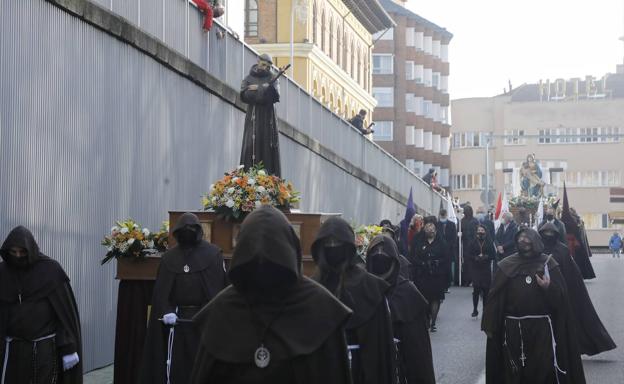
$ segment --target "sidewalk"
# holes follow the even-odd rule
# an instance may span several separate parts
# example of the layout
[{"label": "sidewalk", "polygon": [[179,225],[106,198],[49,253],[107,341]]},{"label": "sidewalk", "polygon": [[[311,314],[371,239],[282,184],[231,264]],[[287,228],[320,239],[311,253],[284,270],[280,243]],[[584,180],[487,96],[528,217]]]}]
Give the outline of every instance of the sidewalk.
[{"label": "sidewalk", "polygon": [[106,367],[90,372],[84,375],[84,379],[83,384],[113,384],[113,365],[111,365]]}]

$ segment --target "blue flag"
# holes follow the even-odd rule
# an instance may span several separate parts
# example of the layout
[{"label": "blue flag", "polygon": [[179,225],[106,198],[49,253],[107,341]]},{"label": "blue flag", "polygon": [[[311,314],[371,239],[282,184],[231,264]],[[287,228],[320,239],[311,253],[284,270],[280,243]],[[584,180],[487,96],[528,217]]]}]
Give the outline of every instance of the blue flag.
[{"label": "blue flag", "polygon": [[407,240],[408,234],[408,228],[412,218],[416,213],[416,209],[413,200],[412,189],[411,187],[409,195],[405,214],[404,219],[400,222],[401,226],[400,240],[401,246],[401,251],[403,255],[407,256],[408,248],[408,244]]}]

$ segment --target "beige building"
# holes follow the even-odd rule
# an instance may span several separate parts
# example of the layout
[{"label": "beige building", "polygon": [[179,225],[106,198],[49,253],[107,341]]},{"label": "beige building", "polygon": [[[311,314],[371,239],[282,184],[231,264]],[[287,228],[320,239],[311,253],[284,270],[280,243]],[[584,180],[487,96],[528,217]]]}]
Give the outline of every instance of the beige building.
[{"label": "beige building", "polygon": [[351,118],[361,109],[368,111],[367,124],[377,103],[372,94],[372,66],[373,34],[393,27],[395,23],[376,0],[245,0],[245,41],[260,52],[271,54],[277,67],[292,63],[291,75],[297,83],[335,113],[344,118]]},{"label": "beige building", "polygon": [[494,97],[452,100],[451,183],[453,195],[476,206],[494,204],[499,192],[503,192],[509,197],[520,195],[520,167],[529,154],[535,154],[542,170],[542,180],[546,182],[545,193],[561,196],[564,180],[567,186],[570,205],[575,208],[585,221],[591,246],[605,246],[614,230],[624,230],[624,74],[609,74],[600,79],[592,78],[550,81],[524,85],[505,94]]}]

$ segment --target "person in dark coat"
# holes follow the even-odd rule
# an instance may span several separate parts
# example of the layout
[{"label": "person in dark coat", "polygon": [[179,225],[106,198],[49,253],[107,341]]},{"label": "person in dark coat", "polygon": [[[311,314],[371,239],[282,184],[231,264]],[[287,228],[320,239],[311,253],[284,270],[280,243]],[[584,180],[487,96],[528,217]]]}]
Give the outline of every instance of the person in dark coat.
[{"label": "person in dark coat", "polygon": [[576,333],[581,353],[591,356],[616,348],[615,343],[602,323],[592,303],[579,268],[571,257],[568,248],[564,243],[560,242],[559,229],[554,223],[547,222],[539,228],[539,232],[545,247],[544,252],[553,256],[559,265],[567,286],[574,319],[576,324]]},{"label": "person in dark coat", "polygon": [[538,233],[532,229],[524,227],[516,235],[517,253],[508,257],[501,261],[487,300],[482,321],[482,330],[487,334],[486,367],[486,384],[581,384],[586,383],[576,337],[573,316],[569,303],[568,289],[559,265],[552,256],[544,254],[544,246]]},{"label": "person in dark coat", "polygon": [[487,234],[489,238],[493,240],[495,237],[495,227],[494,223],[490,218],[484,207],[479,207],[475,216],[480,225],[484,225],[487,230]]},{"label": "person in dark coat", "polygon": [[357,129],[359,130],[362,135],[366,135],[370,134],[374,132],[373,130],[364,126],[364,121],[366,117],[367,113],[366,110],[361,109],[358,114],[349,119],[348,122]]},{"label": "person in dark coat", "polygon": [[434,223],[426,223],[423,230],[424,235],[418,238],[408,260],[411,264],[416,265],[415,274],[415,283],[418,289],[423,295],[429,303],[430,330],[433,332],[437,331],[436,322],[441,303],[445,297],[445,292],[448,285],[447,279],[450,260],[448,246],[442,237],[438,234]]},{"label": "person in dark coat", "polygon": [[476,237],[468,247],[466,256],[470,261],[472,267],[471,272],[473,288],[472,299],[473,297],[473,308],[472,317],[478,317],[478,307],[479,297],[481,297],[484,305],[489,292],[492,280],[491,263],[496,260],[496,252],[493,241],[488,234],[488,230],[484,225],[480,224],[477,228]]},{"label": "person in dark coat", "polygon": [[459,266],[458,259],[458,233],[456,224],[452,221],[448,220],[448,213],[446,209],[441,209],[439,213],[439,219],[436,225],[437,232],[444,238],[450,253],[450,263],[448,271],[449,288],[453,282],[457,285],[459,285],[458,277],[458,270]]},{"label": "person in dark coat", "polygon": [[501,222],[496,233],[495,242],[497,250],[497,260],[501,260],[517,252],[515,239],[518,229],[518,227],[513,218],[513,215],[509,212],[504,212],[501,218]]},{"label": "person in dark coat", "polygon": [[208,302],[228,284],[221,250],[203,239],[203,231],[197,216],[187,212],[181,216],[171,231],[178,244],[163,254],[154,286],[151,311],[146,338],[140,375],[140,384],[178,383],[188,383],[192,366],[199,343],[198,334],[191,324],[192,317]]},{"label": "person in dark coat", "polygon": [[462,235],[461,239],[462,245],[462,277],[461,286],[468,286],[471,281],[471,260],[466,257],[466,250],[474,240],[476,237],[476,229],[479,223],[477,219],[474,216],[473,208],[468,204],[463,207],[463,217],[461,220],[461,229]]},{"label": "person in dark coat", "polygon": [[323,223],[312,246],[312,255],[317,266],[313,279],[320,283],[352,310],[353,314],[346,325],[346,338],[349,346],[351,370],[354,384],[387,384],[396,382],[395,350],[391,316],[388,307],[386,296],[391,288],[387,282],[367,272],[360,263],[356,250],[355,235],[349,223],[339,217],[331,217]]},{"label": "person in dark coat", "polygon": [[391,287],[388,297],[392,316],[394,336],[397,341],[398,352],[399,383],[414,384],[435,384],[435,378],[430,340],[427,324],[428,310],[428,303],[413,283],[409,279],[409,262],[399,255],[396,243],[386,235],[379,235],[372,240],[367,250],[366,267],[369,272],[384,279]]},{"label": "person in dark coat", "polygon": [[266,206],[253,211],[242,223],[228,274],[232,283],[198,313],[193,320],[199,333],[199,348],[189,383],[248,384],[262,383],[281,384],[339,384],[351,382],[344,331],[344,327],[352,312],[321,286],[301,274],[302,257],[299,239],[284,214],[272,207]]},{"label": "person in dark coat", "polygon": [[274,81],[277,75],[272,70],[272,58],[267,54],[263,54],[258,58],[258,63],[253,65],[248,75],[242,81],[240,92],[241,100],[248,105],[246,114],[240,162],[246,170],[258,164],[262,163],[267,172],[272,175],[281,176],[281,170],[279,144],[279,133],[274,105],[280,100],[279,86],[278,81]]},{"label": "person in dark coat", "polygon": [[29,383],[40,384],[79,384],[83,383],[81,326],[76,302],[68,277],[58,262],[41,253],[32,233],[26,227],[18,226],[11,231],[0,248],[0,255],[4,262],[0,264],[0,365],[0,375],[3,384],[24,384]]}]

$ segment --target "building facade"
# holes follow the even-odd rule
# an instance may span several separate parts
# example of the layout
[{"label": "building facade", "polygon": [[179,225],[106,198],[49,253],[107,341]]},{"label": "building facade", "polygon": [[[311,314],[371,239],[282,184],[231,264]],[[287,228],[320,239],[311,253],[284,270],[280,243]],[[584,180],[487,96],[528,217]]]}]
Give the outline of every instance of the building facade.
[{"label": "building facade", "polygon": [[449,69],[448,49],[453,34],[408,10],[403,1],[380,0],[380,2],[396,23],[395,27],[387,32],[376,34],[373,54],[373,94],[378,103],[375,112],[375,129],[374,140],[418,175],[422,176],[431,168],[438,170],[438,183],[445,188],[449,185],[450,156],[449,93],[448,89]]},{"label": "building facade", "polygon": [[245,41],[260,52],[271,54],[277,67],[292,63],[291,76],[304,89],[318,99],[333,112],[344,118],[350,118],[361,109],[367,110],[369,120],[376,103],[371,94],[372,85],[371,69],[373,34],[392,27],[393,21],[376,0],[245,0]]},{"label": "building facade", "polygon": [[598,79],[592,78],[550,81],[524,85],[515,90],[495,97],[463,99],[452,101],[453,124],[451,150],[452,175],[451,184],[453,195],[476,206],[493,205],[499,192],[504,192],[509,198],[520,195],[520,168],[530,154],[534,154],[542,170],[542,179],[546,184],[545,193],[562,196],[562,188],[565,180],[570,203],[585,220],[591,246],[604,246],[614,229],[624,230],[624,88],[624,74],[611,74]]}]

